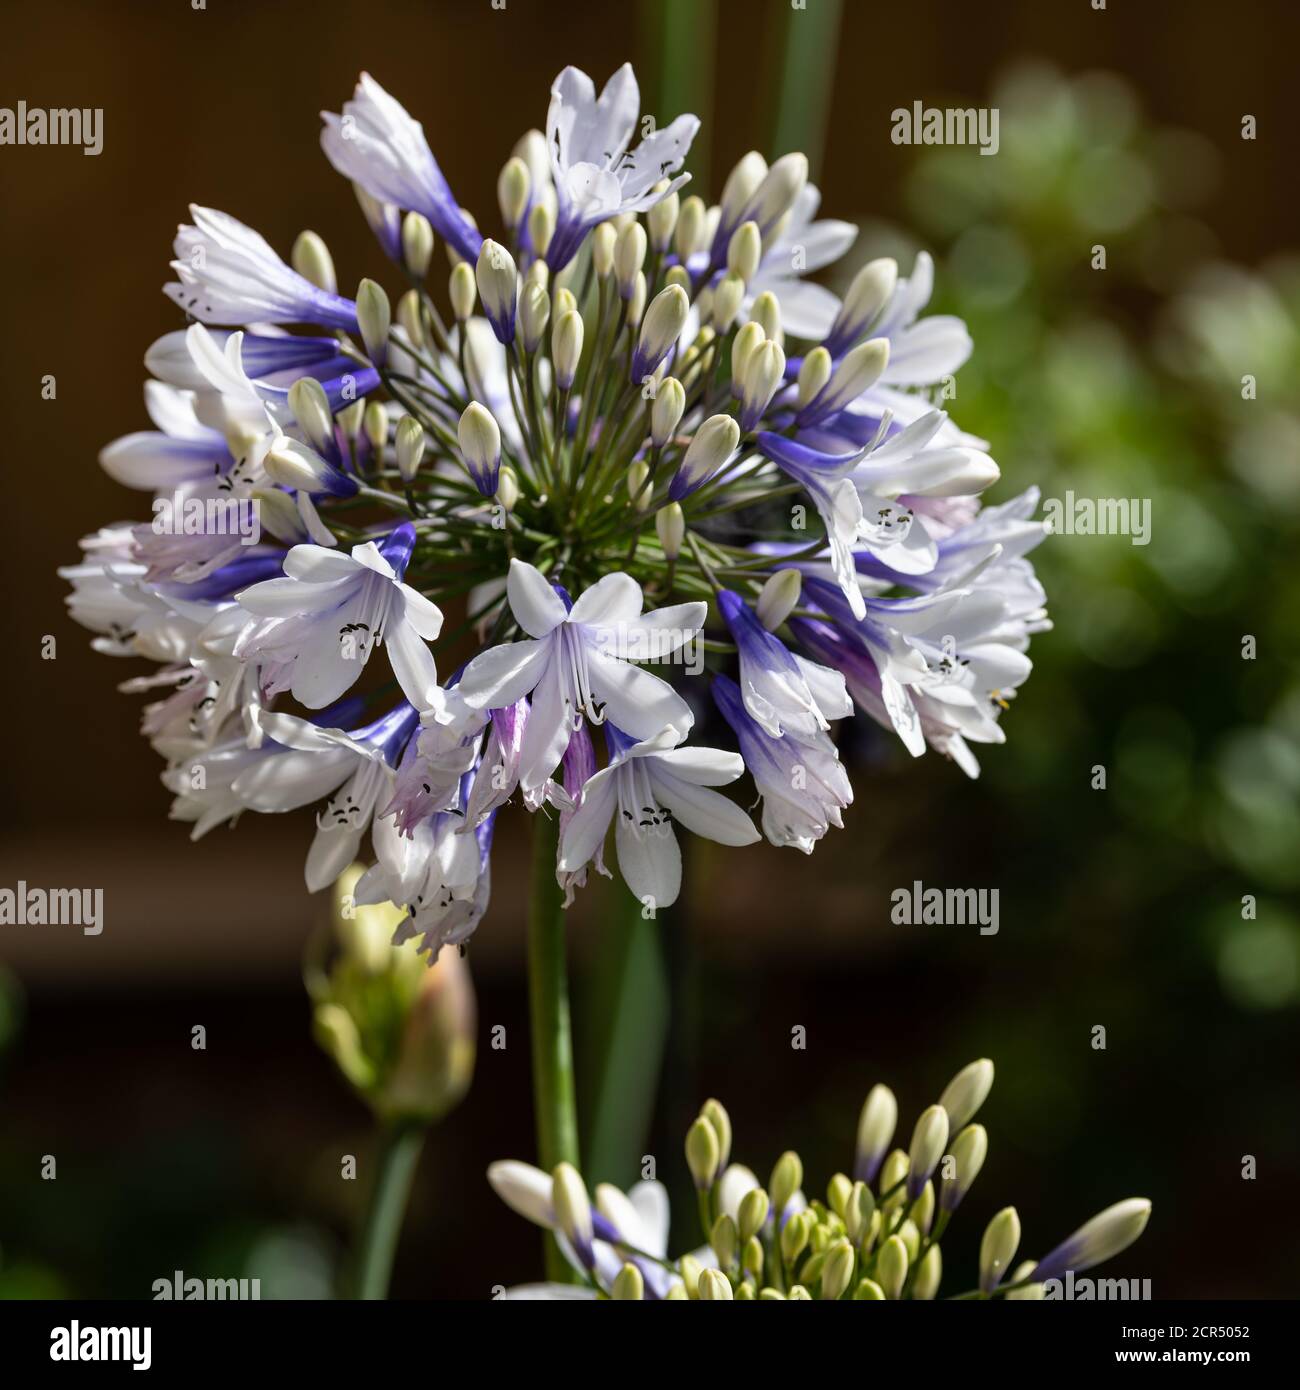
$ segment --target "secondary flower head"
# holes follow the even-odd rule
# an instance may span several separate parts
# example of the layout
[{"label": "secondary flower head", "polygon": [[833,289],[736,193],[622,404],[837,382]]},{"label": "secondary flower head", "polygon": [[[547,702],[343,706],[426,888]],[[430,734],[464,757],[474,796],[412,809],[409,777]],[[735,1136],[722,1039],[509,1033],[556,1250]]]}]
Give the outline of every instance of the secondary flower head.
[{"label": "secondary flower head", "polygon": [[[804,1167],[797,1150],[787,1150],[778,1160],[765,1187],[745,1165],[730,1160],[731,1120],[717,1101],[709,1101],[688,1129],[683,1155],[698,1196],[702,1227],[693,1234],[672,1228],[679,1249],[703,1237],[704,1245],[671,1260],[667,1256],[670,1228],[666,1190],[658,1183],[640,1183],[626,1196],[613,1187],[597,1187],[594,1203],[578,1173],[566,1164],[550,1176],[523,1162],[492,1163],[487,1180],[514,1211],[555,1234],[579,1284],[534,1284],[506,1291],[507,1299],[627,1297],[716,1301],[835,1299],[858,1301],[933,1300],[945,1274],[940,1243],[957,1205],[945,1204],[937,1218],[933,1184],[916,1171],[961,1159],[970,1189],[984,1157],[974,1163],[961,1135],[948,1153],[946,1113],[941,1105],[931,1105],[916,1122],[911,1158],[897,1149],[881,1170],[855,1180],[836,1172],[822,1189],[805,1191]],[[1139,1236],[1150,1214],[1150,1202],[1132,1198],[1102,1212],[1043,1261],[1013,1266],[1022,1236],[1015,1208],[1002,1209],[988,1224],[980,1249],[976,1284],[956,1296],[985,1299],[1043,1298],[1045,1281],[1069,1268],[1084,1269],[1119,1252]],[[868,1098],[859,1135],[859,1166],[864,1138],[873,1154],[889,1142],[898,1109],[888,1088],[876,1085]],[[727,1133],[725,1151],[718,1136],[720,1123]],[[640,1277],[639,1283],[624,1274],[630,1265]]]}]

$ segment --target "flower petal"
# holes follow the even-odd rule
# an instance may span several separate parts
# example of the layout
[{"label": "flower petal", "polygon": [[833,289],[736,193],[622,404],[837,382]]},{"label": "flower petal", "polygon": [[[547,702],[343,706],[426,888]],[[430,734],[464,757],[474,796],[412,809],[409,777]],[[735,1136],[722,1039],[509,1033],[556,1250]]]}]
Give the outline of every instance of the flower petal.
[{"label": "flower petal", "polygon": [[507,585],[509,602],[516,621],[532,638],[544,637],[565,620],[567,615],[564,602],[537,568],[526,562],[515,559],[511,561]]}]

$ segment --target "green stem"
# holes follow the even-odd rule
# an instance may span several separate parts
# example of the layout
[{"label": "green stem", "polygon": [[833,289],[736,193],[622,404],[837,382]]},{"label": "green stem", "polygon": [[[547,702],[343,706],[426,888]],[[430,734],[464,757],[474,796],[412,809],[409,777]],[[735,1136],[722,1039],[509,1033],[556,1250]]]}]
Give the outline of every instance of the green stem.
[{"label": "green stem", "polygon": [[[532,818],[534,835],[528,954],[534,1101],[540,1167],[549,1173],[561,1162],[579,1165],[572,1044],[566,966],[565,918],[562,895],[554,874],[558,841],[558,821],[541,812]],[[561,1282],[573,1282],[573,1275],[552,1237],[546,1237],[547,1278]]]},{"label": "green stem", "polygon": [[356,1279],[356,1297],[360,1300],[384,1300],[387,1296],[394,1256],[414,1174],[425,1139],[425,1128],[417,1122],[390,1122],[381,1131],[377,1170],[363,1226]]}]

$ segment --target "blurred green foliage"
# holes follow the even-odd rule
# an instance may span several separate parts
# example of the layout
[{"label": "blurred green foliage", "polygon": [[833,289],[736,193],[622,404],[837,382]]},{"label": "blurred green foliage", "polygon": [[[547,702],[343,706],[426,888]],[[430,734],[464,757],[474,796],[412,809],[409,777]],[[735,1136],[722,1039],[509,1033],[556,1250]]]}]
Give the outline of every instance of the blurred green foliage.
[{"label": "blurred green foliage", "polygon": [[[1047,497],[1150,499],[1151,543],[1140,547],[1125,536],[1052,535],[1035,554],[1057,630],[1034,643],[1035,676],[1008,722],[1009,743],[989,760],[992,774],[1047,791],[1085,787],[1079,761],[1105,766],[1116,812],[1137,842],[1176,844],[1192,863],[1218,865],[1222,877],[1182,928],[1198,934],[1229,998],[1247,1008],[1279,1008],[1300,999],[1300,923],[1284,897],[1300,883],[1300,680],[1293,653],[1300,626],[1300,569],[1294,562],[1300,511],[1300,257],[1249,269],[1224,263],[1209,225],[1196,217],[1214,191],[1221,156],[1203,136],[1153,124],[1125,80],[1102,72],[1068,78],[1042,63],[1009,69],[987,98],[1001,113],[1001,150],[988,161],[957,148],[919,148],[905,190],[917,241],[878,224],[861,237],[854,259],[931,247],[939,260],[937,309],[959,313],[970,325],[976,352],[959,376],[952,414],[963,427],[988,439],[1005,475],[996,499],[1036,482]],[[1246,895],[1258,897],[1256,920],[1242,914]]]}]

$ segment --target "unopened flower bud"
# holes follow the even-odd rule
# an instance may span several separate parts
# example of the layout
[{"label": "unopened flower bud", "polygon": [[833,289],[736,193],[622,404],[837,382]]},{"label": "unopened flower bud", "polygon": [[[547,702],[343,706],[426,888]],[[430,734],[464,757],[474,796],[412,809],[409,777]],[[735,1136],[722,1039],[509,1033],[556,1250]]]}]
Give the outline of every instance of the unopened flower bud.
[{"label": "unopened flower bud", "polygon": [[801,594],[802,576],[797,569],[785,568],[773,573],[765,582],[757,600],[756,609],[757,615],[768,631],[776,631],[787,619],[798,603]]},{"label": "unopened flower bud", "polygon": [[782,1258],[787,1267],[792,1267],[807,1246],[810,1236],[810,1221],[805,1212],[792,1214],[780,1230],[780,1243]]},{"label": "unopened flower bud", "polygon": [[643,511],[649,500],[649,490],[646,486],[650,471],[647,461],[637,459],[629,466],[626,477],[626,484],[629,497],[637,511]]},{"label": "unopened flower bud", "polygon": [[896,1233],[903,1242],[908,1254],[910,1264],[914,1263],[919,1254],[920,1242],[920,1232],[915,1222],[910,1217],[903,1221]]},{"label": "unopened flower bud", "polygon": [[313,450],[309,445],[283,435],[278,435],[266,454],[263,465],[265,472],[272,482],[311,495],[326,493],[339,496],[354,496],[358,490],[356,480],[343,472]]},{"label": "unopened flower bud", "polygon": [[356,312],[358,323],[367,354],[374,364],[383,365],[387,356],[387,339],[391,323],[391,311],[388,296],[377,282],[367,278],[361,281],[356,295]]},{"label": "unopened flower bud", "polygon": [[518,288],[518,275],[514,260],[507,249],[488,237],[481,245],[475,271],[477,287],[484,311],[498,340],[508,346],[514,339]]},{"label": "unopened flower bud", "polygon": [[733,1301],[734,1297],[730,1281],[718,1269],[706,1269],[700,1272],[697,1288],[700,1301]]},{"label": "unopened flower bud", "polygon": [[291,254],[292,269],[316,287],[330,294],[337,293],[337,284],[334,265],[327,245],[315,231],[303,230],[295,240]]},{"label": "unopened flower bud", "polygon": [[559,316],[552,330],[551,351],[557,386],[561,391],[567,391],[572,387],[582,355],[584,336],[584,321],[577,311],[571,309]]},{"label": "unopened flower bud", "polygon": [[645,312],[631,366],[630,380],[639,385],[648,375],[652,375],[677,342],[685,325],[690,309],[689,298],[684,290],[676,286],[669,286],[657,294]]},{"label": "unopened flower bud", "polygon": [[895,260],[887,257],[870,261],[859,270],[852,282],[826,340],[827,349],[835,354],[852,347],[873,322],[892,295],[897,283],[898,266]]},{"label": "unopened flower bud", "polygon": [[909,1211],[910,1218],[922,1234],[929,1234],[933,1222],[936,1203],[934,1184],[932,1180],[926,1182],[919,1196],[913,1203]]},{"label": "unopened flower bud", "polygon": [[398,422],[395,433],[395,451],[398,470],[403,481],[408,483],[413,480],[420,466],[426,446],[425,434],[422,425],[413,416],[405,415]]},{"label": "unopened flower bud", "polygon": [[658,385],[651,411],[651,440],[655,448],[663,448],[674,435],[681,420],[685,406],[685,391],[680,381],[674,377],[667,377]]},{"label": "unopened flower bud", "polygon": [[528,167],[524,160],[516,155],[507,160],[500,171],[497,182],[498,201],[504,225],[512,231],[518,228],[528,205],[531,189],[531,178]]},{"label": "unopened flower bud", "polygon": [[870,1233],[872,1217],[875,1211],[875,1199],[870,1187],[862,1180],[853,1184],[843,1216],[849,1238],[855,1242],[860,1242]]},{"label": "unopened flower bud", "polygon": [[1018,1216],[1014,1208],[1008,1207],[997,1213],[987,1226],[981,1242],[979,1265],[979,1286],[982,1293],[988,1295],[993,1291],[1004,1276],[1014,1257],[1020,1241],[1020,1225]]},{"label": "unopened flower bud", "polygon": [[650,245],[657,252],[662,253],[666,251],[672,239],[679,216],[680,206],[678,193],[672,192],[649,209],[646,215]]},{"label": "unopened flower bud", "polygon": [[783,349],[772,340],[766,340],[751,353],[746,365],[742,383],[741,408],[739,424],[742,433],[750,433],[758,427],[778,387],[783,384],[786,358]]},{"label": "unopened flower bud", "polygon": [[593,1227],[590,1200],[581,1176],[570,1163],[561,1163],[553,1171],[552,1203],[557,1226],[587,1268],[593,1268],[595,1256],[592,1246]]},{"label": "unopened flower bud", "polygon": [[550,299],[545,289],[535,283],[527,283],[520,297],[519,322],[525,350],[530,353],[534,353],[542,341],[550,316]]},{"label": "unopened flower bud", "polygon": [[705,1102],[700,1111],[701,1117],[709,1122],[718,1138],[719,1150],[718,1167],[719,1173],[726,1169],[730,1160],[732,1140],[732,1128],[729,1114],[720,1101],[710,1098]]},{"label": "unopened flower bud", "polygon": [[497,489],[495,494],[496,500],[506,513],[511,513],[517,504],[520,493],[518,479],[513,469],[507,465],[503,465],[499,472]]},{"label": "unopened flower bud", "polygon": [[621,297],[626,301],[632,297],[638,272],[642,270],[647,248],[647,239],[645,229],[639,221],[632,221],[618,233],[614,250],[614,270]]},{"label": "unopened flower bud", "polygon": [[549,248],[554,233],[556,221],[555,214],[549,202],[539,202],[533,206],[528,217],[528,232],[534,255],[540,257],[544,256]]},{"label": "unopened flower bud", "polygon": [[577,302],[572,290],[565,286],[557,285],[552,298],[553,312],[553,317],[557,318],[564,313],[577,310]]},{"label": "unopened flower bud", "polygon": [[461,416],[458,426],[458,438],[461,451],[473,481],[482,495],[490,498],[496,493],[499,479],[501,438],[499,427],[492,413],[477,402],[471,402]]},{"label": "unopened flower bud", "polygon": [[634,329],[640,324],[645,309],[647,290],[647,281],[643,271],[637,271],[633,282],[632,291],[627,300],[626,320],[629,328]]},{"label": "unopened flower bud", "polygon": [[393,1069],[373,1100],[376,1110],[391,1120],[435,1121],[456,1105],[469,1090],[475,1061],[475,998],[467,966],[456,951],[443,951],[436,962],[424,970],[419,989],[406,1020]]},{"label": "unopened flower bud", "polygon": [[887,1300],[897,1300],[900,1296],[905,1283],[909,1266],[909,1257],[903,1240],[897,1235],[892,1235],[885,1241],[877,1258],[876,1278]]},{"label": "unopened flower bud", "polygon": [[263,530],[286,545],[293,545],[313,538],[308,535],[294,498],[279,487],[252,488],[250,494]]},{"label": "unopened flower bud", "polygon": [[779,1223],[783,1218],[786,1207],[802,1186],[803,1176],[803,1167],[799,1155],[793,1151],[786,1151],[778,1160],[774,1167],[768,1187],[775,1219]]},{"label": "unopened flower bud", "polygon": [[717,1257],[719,1268],[725,1271],[730,1269],[735,1262],[738,1245],[738,1233],[735,1221],[729,1214],[724,1213],[717,1218],[710,1233],[710,1245]]},{"label": "unopened flower bud", "polygon": [[757,323],[762,327],[765,337],[783,345],[784,337],[779,301],[771,291],[765,291],[755,298],[750,313],[750,321]]},{"label": "unopened flower bud", "polygon": [[680,260],[684,263],[696,252],[702,248],[707,209],[702,199],[694,194],[683,200],[677,217],[674,235],[674,247]]},{"label": "unopened flower bud", "polygon": [[731,355],[731,382],[732,394],[739,399],[743,392],[744,374],[753,353],[767,339],[761,325],[751,320],[740,328],[733,339]]},{"label": "unopened flower bud", "polygon": [[401,231],[403,262],[409,273],[419,280],[423,280],[428,270],[434,250],[435,240],[432,227],[427,218],[418,212],[410,211],[404,217]]},{"label": "unopened flower bud", "polygon": [[938,1165],[947,1144],[949,1129],[947,1112],[938,1104],[926,1109],[919,1118],[914,1129],[909,1154],[909,1167],[906,1190],[910,1200],[916,1199]]},{"label": "unopened flower bud", "polygon": [[987,1154],[987,1134],[983,1126],[976,1124],[967,1126],[958,1133],[951,1146],[950,1157],[954,1176],[944,1176],[940,1188],[940,1205],[943,1211],[955,1211],[973,1184],[983,1165]]},{"label": "unopened flower bud", "polygon": [[610,1296],[613,1301],[642,1301],[644,1297],[644,1279],[639,1269],[633,1264],[629,1262],[624,1264],[620,1272],[615,1278],[611,1287]]},{"label": "unopened flower bud", "polygon": [[320,382],[313,378],[304,376],[295,381],[288,391],[287,401],[296,421],[312,446],[318,452],[327,456],[333,455],[336,449],[334,423],[326,393]]},{"label": "unopened flower bud", "polygon": [[383,404],[376,401],[368,401],[363,418],[363,428],[368,441],[378,461],[382,461],[384,450],[388,440],[389,426],[388,414]]},{"label": "unopened flower bud", "polygon": [[727,265],[729,272],[738,276],[747,285],[757,272],[762,257],[762,241],[758,226],[752,221],[746,221],[739,226],[730,238],[727,253]]},{"label": "unopened flower bud", "polygon": [[692,1255],[686,1254],[678,1262],[678,1269],[687,1293],[689,1297],[694,1298],[698,1296],[698,1284],[703,1268],[698,1259]]},{"label": "unopened flower bud", "polygon": [[877,338],[868,341],[851,350],[838,364],[825,388],[800,411],[796,421],[802,427],[815,423],[843,409],[877,381],[885,369],[889,358],[889,339]]},{"label": "unopened flower bud", "polygon": [[720,202],[722,226],[732,228],[737,226],[768,171],[766,160],[756,151],[749,151],[732,169],[725,182]]},{"label": "unopened flower bud", "polygon": [[738,1227],[741,1240],[745,1242],[762,1232],[770,1209],[770,1202],[766,1192],[760,1188],[754,1188],[749,1191],[742,1200],[738,1212]]},{"label": "unopened flower bud", "polygon": [[798,405],[802,408],[815,398],[825,387],[829,381],[833,370],[833,361],[828,351],[823,346],[818,346],[809,352],[805,357],[799,371],[797,380],[798,396]]},{"label": "unopened flower bud", "polygon": [[396,320],[412,347],[420,351],[425,345],[422,311],[419,294],[414,288],[404,293],[398,301],[396,316]]},{"label": "unopened flower bud", "polygon": [[685,1143],[686,1161],[697,1188],[702,1190],[711,1187],[717,1176],[719,1167],[719,1146],[717,1134],[708,1120],[701,1116],[695,1120],[688,1131]]},{"label": "unopened flower bud", "polygon": [[474,272],[467,262],[460,261],[453,267],[449,281],[449,295],[454,316],[457,322],[463,324],[472,316],[477,295],[477,287]]},{"label": "unopened flower bud", "polygon": [[914,1276],[911,1293],[914,1300],[921,1301],[931,1301],[936,1297],[942,1277],[942,1259],[939,1245],[931,1245],[922,1258]]},{"label": "unopened flower bud", "polygon": [[763,1246],[757,1237],[752,1237],[743,1243],[741,1254],[741,1268],[742,1274],[756,1281],[761,1279],[764,1266],[764,1257]]},{"label": "unopened flower bud", "polygon": [[685,522],[681,507],[677,502],[673,501],[660,509],[655,515],[656,531],[666,560],[675,561],[680,554],[685,534]]},{"label": "unopened flower bud", "polygon": [[1036,1280],[1042,1282],[1059,1277],[1069,1269],[1077,1273],[1099,1264],[1124,1250],[1140,1236],[1148,1223],[1151,1207],[1150,1200],[1134,1198],[1119,1202],[1099,1213],[1042,1259],[1033,1271]]},{"label": "unopened flower bud", "polygon": [[373,1086],[375,1078],[374,1065],[364,1052],[358,1027],[351,1015],[341,1006],[328,1002],[317,1006],[313,1015],[313,1034],[316,1042],[333,1060],[348,1082],[363,1094]]},{"label": "unopened flower bud", "polygon": [[730,416],[718,414],[710,417],[700,426],[691,440],[681,464],[670,485],[669,496],[674,501],[678,501],[696,490],[719,471],[731,458],[739,442],[740,430],[738,423]]},{"label": "unopened flower bud", "polygon": [[825,1300],[836,1300],[848,1289],[854,1272],[855,1260],[854,1251],[847,1240],[842,1239],[835,1242],[829,1247],[821,1272],[821,1297]]},{"label": "unopened flower bud", "polygon": [[951,1129],[954,1133],[966,1125],[980,1109],[990,1092],[994,1079],[994,1065],[990,1059],[980,1059],[968,1065],[953,1077],[940,1096],[938,1104],[947,1112]]},{"label": "unopened flower bud", "polygon": [[837,1173],[829,1180],[827,1188],[827,1204],[831,1211],[843,1219],[852,1191],[852,1182],[844,1173]]},{"label": "unopened flower bud", "polygon": [[718,283],[714,289],[710,317],[711,324],[718,332],[724,332],[730,328],[740,309],[744,296],[744,281],[736,274],[728,272]]},{"label": "unopened flower bud", "polygon": [[613,223],[608,221],[598,225],[591,234],[591,253],[593,266],[596,276],[603,279],[613,273],[615,250],[618,233]]},{"label": "unopened flower bud", "polygon": [[853,1296],[853,1301],[885,1301],[885,1295],[879,1284],[870,1278],[865,1278],[859,1281]]},{"label": "unopened flower bud", "polygon": [[887,1086],[876,1084],[869,1093],[861,1111],[857,1132],[855,1167],[855,1176],[869,1183],[873,1183],[894,1135],[897,1123],[898,1107],[893,1093]]},{"label": "unopened flower bud", "polygon": [[[909,1167],[909,1155],[899,1148],[890,1152],[881,1168],[878,1186],[882,1195],[880,1205],[883,1211],[892,1212],[903,1206],[907,1199],[903,1187]],[[892,1192],[892,1196],[886,1197],[883,1194]]]},{"label": "unopened flower bud", "polygon": [[338,426],[349,441],[355,442],[361,432],[367,403],[366,399],[362,398],[354,401],[338,413],[336,420]]},{"label": "unopened flower bud", "polygon": [[806,156],[796,152],[781,157],[768,170],[749,203],[746,216],[756,221],[760,234],[767,235],[779,220],[792,208],[808,177],[808,162]]},{"label": "unopened flower bud", "polygon": [[[1006,1301],[1044,1301],[1046,1291],[1044,1283],[1034,1282],[1006,1292],[1003,1296]],[[1035,1264],[1033,1260],[1023,1261],[1012,1273],[1009,1282],[1016,1285],[1034,1273]]]}]

